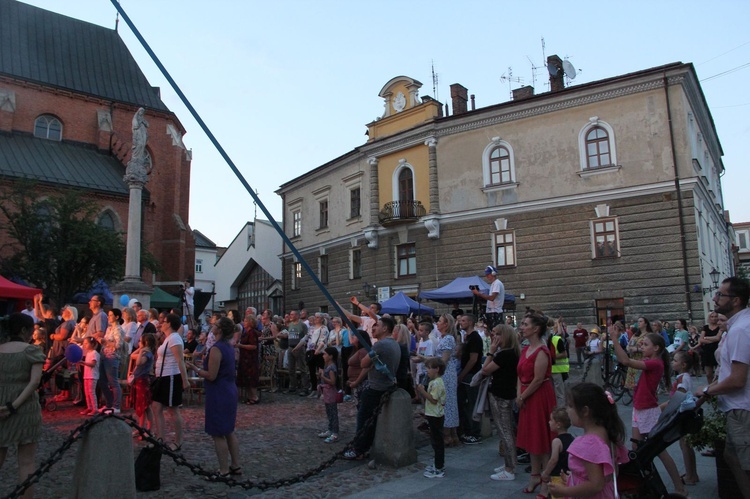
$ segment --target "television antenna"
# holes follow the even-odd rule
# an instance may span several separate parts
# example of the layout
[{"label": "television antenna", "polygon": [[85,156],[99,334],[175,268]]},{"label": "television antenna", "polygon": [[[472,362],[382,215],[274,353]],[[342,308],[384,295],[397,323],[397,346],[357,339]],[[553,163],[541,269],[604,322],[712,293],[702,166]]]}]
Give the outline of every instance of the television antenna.
[{"label": "television antenna", "polygon": [[501,75],[500,79],[505,82],[506,81],[508,82],[509,92],[509,96],[512,100],[512,90],[511,85],[513,82],[523,84],[523,79],[521,78],[513,77],[512,67],[508,67],[508,73],[507,71],[508,76],[504,75],[506,74]]},{"label": "television antenna", "polygon": [[435,72],[434,64],[434,60],[431,60],[431,68],[433,88],[433,98],[437,101],[439,101],[438,94],[438,88],[439,78],[438,73]]},{"label": "television antenna", "polygon": [[536,82],[537,70],[539,69],[528,55],[527,54],[527,59],[528,59],[531,65],[532,75],[532,86],[536,87]]}]

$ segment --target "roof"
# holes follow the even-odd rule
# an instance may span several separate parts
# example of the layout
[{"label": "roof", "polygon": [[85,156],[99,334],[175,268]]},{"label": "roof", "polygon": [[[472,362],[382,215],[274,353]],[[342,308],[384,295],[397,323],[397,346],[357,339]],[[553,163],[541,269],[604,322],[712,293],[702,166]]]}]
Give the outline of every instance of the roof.
[{"label": "roof", "polygon": [[160,99],[158,88],[151,86],[116,31],[45,10],[13,0],[0,0],[0,74],[107,99],[163,111],[170,111]]},{"label": "roof", "polygon": [[194,229],[193,234],[195,241],[195,245],[196,247],[216,249],[216,244],[203,234],[199,231]]},{"label": "roof", "polygon": [[40,182],[86,189],[120,195],[129,196],[129,190],[123,179],[125,169],[117,159],[90,146],[67,142],[60,142],[44,139],[36,138],[29,134],[4,134],[0,135],[0,176],[34,180]]}]

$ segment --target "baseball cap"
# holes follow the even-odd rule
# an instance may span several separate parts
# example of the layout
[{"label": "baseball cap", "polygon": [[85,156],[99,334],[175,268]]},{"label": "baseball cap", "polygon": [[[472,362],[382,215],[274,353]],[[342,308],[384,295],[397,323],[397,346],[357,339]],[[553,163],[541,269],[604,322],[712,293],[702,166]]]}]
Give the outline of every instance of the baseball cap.
[{"label": "baseball cap", "polygon": [[487,275],[491,274],[495,275],[497,274],[497,270],[495,267],[491,266],[487,266],[484,271],[485,275]]}]

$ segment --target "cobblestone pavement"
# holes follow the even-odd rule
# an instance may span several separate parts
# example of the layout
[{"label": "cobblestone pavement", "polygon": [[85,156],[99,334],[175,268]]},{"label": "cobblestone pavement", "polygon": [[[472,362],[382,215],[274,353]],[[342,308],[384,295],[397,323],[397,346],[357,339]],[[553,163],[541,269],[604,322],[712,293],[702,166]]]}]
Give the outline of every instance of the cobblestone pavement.
[{"label": "cobblestone pavement", "polygon": [[[318,466],[344,447],[354,434],[356,407],[353,402],[339,404],[340,440],[334,444],[326,444],[316,435],[327,428],[324,404],[320,400],[267,392],[262,394],[262,403],[250,406],[241,404],[238,411],[237,428],[244,474],[241,478],[256,481],[269,481],[296,476]],[[312,498],[341,497],[356,493],[378,484],[405,476],[421,469],[424,465],[417,464],[399,469],[384,467],[369,468],[366,461],[347,461],[340,459],[319,475],[301,483],[263,492],[256,489],[247,490],[218,483],[209,483],[192,474],[188,468],[178,466],[165,455],[161,465],[161,490],[154,492],[136,494],[140,498],[174,497],[177,493],[183,498],[239,498],[252,496],[273,497],[305,496]],[[182,409],[185,426],[183,455],[191,462],[212,471],[218,468],[213,442],[204,432],[204,407],[193,402]],[[76,426],[83,422],[79,407],[73,407],[71,402],[64,402],[53,412],[43,411],[44,425],[37,453],[38,462],[50,455]],[[68,452],[36,486],[36,498],[68,498],[79,443],[75,443]],[[16,451],[9,449],[5,464],[0,471],[0,498],[8,493],[17,476]],[[417,430],[417,447],[429,445],[429,438]],[[134,456],[142,444],[134,439]],[[416,410],[413,425],[418,425],[421,419]]]}]

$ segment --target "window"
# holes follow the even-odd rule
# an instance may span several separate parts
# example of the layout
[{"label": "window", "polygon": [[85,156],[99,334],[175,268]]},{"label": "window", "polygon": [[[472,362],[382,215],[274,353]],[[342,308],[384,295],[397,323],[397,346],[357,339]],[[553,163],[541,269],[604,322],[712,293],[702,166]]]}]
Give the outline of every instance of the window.
[{"label": "window", "polygon": [[350,190],[350,218],[358,218],[361,214],[361,189],[358,187]]},{"label": "window", "polygon": [[513,150],[509,143],[503,140],[499,137],[494,137],[491,141],[485,148],[482,154],[483,178],[483,184],[485,188],[494,189],[506,189],[516,187],[516,182]]},{"label": "window", "polygon": [[600,218],[592,221],[592,258],[614,258],[619,256],[618,224],[616,218]]},{"label": "window", "polygon": [[490,184],[494,185],[501,184],[506,184],[511,182],[510,157],[508,149],[502,146],[495,147],[490,154]]},{"label": "window", "polygon": [[116,225],[114,217],[110,211],[104,211],[99,217],[97,221],[98,226],[114,232],[116,229]]},{"label": "window", "polygon": [[744,251],[750,249],[748,234],[748,232],[744,231],[737,231],[737,239],[739,250]]},{"label": "window", "polygon": [[297,237],[301,236],[301,210],[297,210],[292,213],[293,223],[293,232],[292,237]]},{"label": "window", "polygon": [[358,248],[352,248],[350,254],[350,279],[358,279],[362,277],[362,261],[361,250]]},{"label": "window", "polygon": [[198,273],[202,273],[202,269],[203,261],[202,259],[196,259],[195,264],[195,272]]},{"label": "window", "polygon": [[319,202],[319,229],[328,228],[328,200],[324,200]]},{"label": "window", "polygon": [[612,164],[609,146],[609,139],[608,135],[604,129],[598,126],[593,128],[587,133],[586,138],[587,168],[597,168],[603,166],[609,166]]},{"label": "window", "polygon": [[620,167],[617,164],[615,136],[613,128],[607,123],[595,116],[590,118],[588,123],[579,131],[580,175],[581,177],[591,174],[598,174],[618,171]]},{"label": "window", "polygon": [[495,234],[495,249],[496,265],[499,267],[511,267],[516,265],[515,258],[515,242],[514,231],[503,231]]},{"label": "window", "polygon": [[43,115],[36,118],[34,129],[34,136],[38,138],[60,141],[62,137],[62,124],[58,119],[50,115]]},{"label": "window", "polygon": [[397,248],[397,259],[398,277],[412,276],[416,275],[416,248],[414,243],[399,245]]},{"label": "window", "polygon": [[321,255],[319,258],[319,278],[322,284],[327,284],[329,281],[329,276],[328,255]]},{"label": "window", "polygon": [[417,205],[422,206],[415,199],[415,193],[414,174],[412,166],[406,160],[401,159],[398,166],[394,171],[392,179],[392,196],[393,194],[392,212],[393,218],[399,219],[404,218],[413,218],[419,216]]},{"label": "window", "polygon": [[291,270],[291,287],[294,291],[300,289],[300,283],[302,275],[302,267],[300,262],[293,262]]}]

